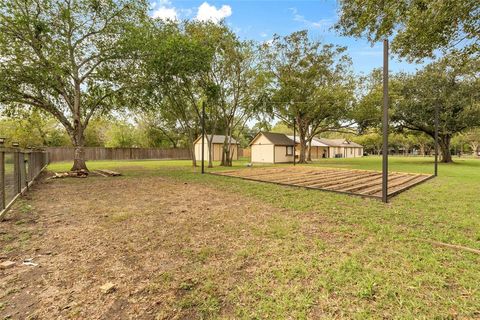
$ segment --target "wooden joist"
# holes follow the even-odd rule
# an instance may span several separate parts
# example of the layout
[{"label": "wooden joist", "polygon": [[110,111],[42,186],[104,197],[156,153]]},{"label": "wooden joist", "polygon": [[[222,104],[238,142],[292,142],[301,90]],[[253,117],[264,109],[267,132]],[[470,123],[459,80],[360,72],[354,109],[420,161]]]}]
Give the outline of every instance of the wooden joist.
[{"label": "wooden joist", "polygon": [[[312,167],[299,166],[295,167],[285,167],[239,170],[231,170],[224,172],[217,172],[212,174],[239,178],[256,181],[301,187],[305,188],[337,192],[368,197],[381,198],[382,182],[382,177],[381,172],[376,171],[343,169],[331,168],[318,168]],[[415,185],[431,178],[429,175],[394,172],[389,173],[389,183],[388,196],[391,197]]]},{"label": "wooden joist", "polygon": [[[347,185],[342,185],[335,186],[340,190],[338,191],[347,192],[354,192],[359,190],[368,188],[382,183],[382,178],[381,174],[376,174],[378,175],[371,177],[366,178],[368,179],[359,179],[356,183],[352,183]],[[404,177],[408,175],[409,174],[396,174],[393,176],[389,176],[389,181],[393,181]]]}]

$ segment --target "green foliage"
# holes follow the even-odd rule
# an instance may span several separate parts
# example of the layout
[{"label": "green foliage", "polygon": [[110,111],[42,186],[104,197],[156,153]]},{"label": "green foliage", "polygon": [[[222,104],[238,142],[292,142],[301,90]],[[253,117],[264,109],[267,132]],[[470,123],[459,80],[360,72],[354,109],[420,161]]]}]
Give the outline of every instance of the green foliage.
[{"label": "green foliage", "polygon": [[377,131],[372,130],[371,132],[365,133],[364,134],[354,138],[353,141],[360,144],[364,147],[364,151],[370,154],[380,154],[382,149],[382,138],[381,134]]},{"label": "green foliage", "polygon": [[291,135],[293,135],[293,128],[288,124],[282,121],[279,121],[272,127],[271,132],[280,133]]},{"label": "green foliage", "polygon": [[[263,92],[261,88],[262,80],[254,66],[256,55],[253,43],[240,40],[229,28],[222,24],[207,23],[195,21],[168,25],[154,25],[148,34],[153,35],[147,40],[143,70],[143,85],[139,93],[139,102],[156,121],[149,121],[157,131],[166,137],[175,145],[179,139],[178,134],[182,135],[193,151],[193,142],[200,133],[202,103],[206,108],[206,132],[212,134],[241,135],[246,122],[260,110],[259,98]],[[230,161],[229,148],[225,148],[226,162]],[[207,144],[211,136],[207,135]],[[196,166],[196,158],[192,162]]]},{"label": "green foliage", "polygon": [[452,143],[458,148],[462,150],[469,148],[471,153],[476,156],[480,156],[480,127],[476,127],[468,130],[463,133],[457,135],[452,139]]},{"label": "green foliage", "polygon": [[382,99],[383,95],[382,84],[382,73],[380,69],[374,69],[368,76],[360,78],[357,82],[357,87],[359,98],[349,116],[354,120],[357,125],[357,129],[361,133],[368,131],[369,128],[374,128],[379,126],[381,122]]},{"label": "green foliage", "polygon": [[344,54],[345,48],[310,40],[307,31],[299,31],[285,37],[275,36],[271,43],[264,44],[263,51],[264,64],[270,73],[270,85],[271,103],[274,114],[286,123],[296,123],[301,144],[299,162],[301,163],[306,161],[307,142],[321,132],[341,128],[343,120],[347,119],[353,101],[353,83],[350,74],[350,58]]},{"label": "green foliage", "polygon": [[[131,71],[136,67],[128,46],[131,30],[143,23],[147,12],[147,1],[127,0],[106,0],[101,2],[88,0],[68,1],[45,0],[41,1],[16,1],[0,0],[0,51],[2,55],[0,62],[0,103],[11,109],[17,109],[34,107],[50,114],[64,126],[74,146],[81,148],[85,142],[84,131],[93,116],[108,113],[111,109],[125,107],[120,102],[125,89],[132,83]],[[73,169],[85,169],[83,153],[78,151]]]},{"label": "green foliage", "polygon": [[55,119],[49,115],[36,110],[24,110],[21,112],[17,112],[9,117],[0,118],[0,136],[6,138],[6,145],[14,141],[19,142],[21,147],[34,146],[57,146],[70,145],[70,141],[64,129],[60,127]]},{"label": "green foliage", "polygon": [[133,125],[123,122],[117,122],[112,124],[109,129],[106,133],[106,147],[132,147],[139,146],[135,144],[136,140],[137,142],[136,131]]},{"label": "green foliage", "polygon": [[385,38],[393,36],[392,49],[402,57],[407,57],[410,61],[420,60],[427,57],[434,58],[439,48],[444,52],[460,51],[467,56],[478,56],[479,27],[478,23],[479,19],[480,6],[478,0],[457,0],[453,1],[435,0],[424,1],[410,0],[389,0],[385,1],[369,0],[364,1],[350,0],[340,0],[340,18],[335,28],[346,36],[365,37],[372,43],[378,42]]},{"label": "green foliage", "polygon": [[[208,75],[216,48],[224,34],[229,32],[227,28],[210,23],[193,22],[182,24],[154,24],[149,27],[144,45],[138,47],[143,49],[142,71],[141,86],[137,92],[136,98],[144,111],[140,116],[143,122],[153,124],[150,128],[162,129],[165,136],[171,141],[179,141],[172,133],[182,134],[188,142],[189,147],[193,150],[193,141],[198,137],[201,118],[201,108],[202,102],[207,102],[209,118],[206,123],[210,128],[215,127],[215,114],[211,108],[212,104],[217,98],[218,88],[208,79]],[[153,115],[154,121],[145,121],[144,115]],[[192,164],[197,165],[194,158]]]},{"label": "green foliage", "polygon": [[429,65],[414,75],[400,74],[393,83],[392,106],[393,111],[392,120],[398,127],[423,132],[434,138],[435,128],[435,109],[439,109],[439,143],[442,149],[443,161],[451,162],[450,141],[453,136],[469,128],[475,127],[480,125],[480,81],[477,76],[480,71],[478,62],[472,61],[465,65],[452,60],[453,57],[446,57],[440,61]]}]

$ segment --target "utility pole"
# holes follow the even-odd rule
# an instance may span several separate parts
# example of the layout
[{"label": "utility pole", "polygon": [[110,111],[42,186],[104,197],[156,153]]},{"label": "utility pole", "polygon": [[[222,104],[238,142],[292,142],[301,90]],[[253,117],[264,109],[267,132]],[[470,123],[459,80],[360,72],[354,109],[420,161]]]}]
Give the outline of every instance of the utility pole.
[{"label": "utility pole", "polygon": [[203,174],[205,173],[204,166],[204,159],[205,133],[205,104],[203,100],[202,103],[202,141],[201,160],[201,173]]},{"label": "utility pole", "polygon": [[388,90],[388,64],[389,46],[388,39],[384,39],[383,44],[383,99],[382,130],[383,140],[382,163],[382,201],[386,204],[388,201],[388,140],[389,126],[388,107],[389,103]]}]

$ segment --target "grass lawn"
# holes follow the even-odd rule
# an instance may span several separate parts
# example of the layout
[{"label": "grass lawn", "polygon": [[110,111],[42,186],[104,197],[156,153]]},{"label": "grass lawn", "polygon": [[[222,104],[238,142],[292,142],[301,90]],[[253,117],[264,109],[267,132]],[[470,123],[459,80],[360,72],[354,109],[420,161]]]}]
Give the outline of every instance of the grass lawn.
[{"label": "grass lawn", "polygon": [[[76,288],[76,306],[54,311],[55,316],[87,318],[94,315],[94,308],[108,317],[181,318],[305,319],[334,318],[361,319],[468,319],[480,317],[480,254],[434,245],[434,241],[480,249],[480,160],[455,159],[455,164],[440,164],[438,177],[394,197],[388,205],[372,199],[241,180],[226,177],[199,174],[200,168],[193,169],[188,161],[99,161],[86,163],[90,169],[110,169],[122,172],[124,177],[53,180],[35,188],[30,198],[18,204],[0,244],[10,246],[2,253],[10,257],[45,240],[45,247],[63,240],[61,234],[78,235],[69,245],[80,243],[95,252],[101,248],[108,262],[98,258],[101,269],[94,271],[82,262],[88,258],[75,250],[77,267],[72,271],[79,278],[98,277],[114,269],[112,259],[121,272],[111,273],[109,279],[122,285],[109,298],[94,296],[85,299],[104,279]],[[433,158],[413,158],[391,157],[390,171],[433,173]],[[327,159],[308,165],[381,170],[381,160],[378,156],[352,159]],[[24,227],[32,232],[38,227],[14,223],[36,213],[35,223],[54,209],[55,217],[39,223],[50,228],[16,245]],[[0,312],[11,312],[16,294],[0,294]],[[21,287],[22,278],[17,275],[0,282],[0,288]],[[71,163],[55,163],[49,166],[50,171],[66,171]],[[50,270],[57,270],[64,260],[56,260]],[[237,161],[235,168],[246,168],[246,161]],[[34,305],[47,312],[40,298]],[[82,194],[77,204],[73,203],[75,193]],[[131,280],[128,272],[143,276]],[[110,199],[108,208],[102,207],[104,199]],[[59,285],[52,279],[49,285],[58,289]],[[127,306],[128,312],[118,307],[119,302]],[[124,271],[138,263],[139,269]],[[226,170],[217,166],[208,170]],[[118,277],[123,271],[127,278]]]}]

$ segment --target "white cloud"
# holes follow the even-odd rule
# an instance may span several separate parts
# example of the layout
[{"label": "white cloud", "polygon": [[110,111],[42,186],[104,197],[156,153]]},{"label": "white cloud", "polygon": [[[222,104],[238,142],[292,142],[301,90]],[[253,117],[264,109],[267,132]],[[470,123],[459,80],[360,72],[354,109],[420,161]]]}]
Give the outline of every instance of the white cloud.
[{"label": "white cloud", "polygon": [[232,15],[232,8],[228,5],[224,5],[218,9],[214,5],[210,5],[206,1],[199,6],[197,14],[196,19],[200,21],[211,21],[217,23],[226,18]]},{"label": "white cloud", "polygon": [[311,21],[307,19],[302,15],[299,14],[297,9],[295,8],[290,8],[291,11],[293,15],[293,20],[299,22],[300,22],[312,28],[320,29],[323,28],[325,32],[326,31],[333,25],[334,21],[333,19],[321,19],[317,21]]},{"label": "white cloud", "polygon": [[169,20],[173,21],[177,20],[177,13],[175,8],[169,8],[165,6],[160,6],[158,9],[154,10],[153,15],[152,13],[153,18],[158,18],[162,20]]},{"label": "white cloud", "polygon": [[171,0],[159,0],[156,2],[152,2],[151,5],[152,11],[153,9],[152,16],[153,18],[157,18],[163,20],[169,20],[174,21],[178,19],[178,14],[176,8],[172,6],[172,4]]}]

